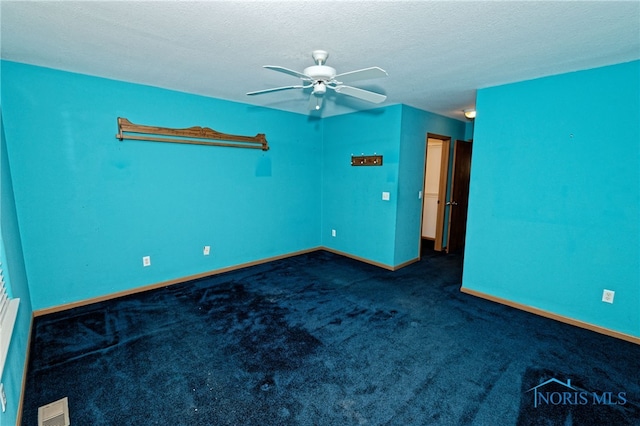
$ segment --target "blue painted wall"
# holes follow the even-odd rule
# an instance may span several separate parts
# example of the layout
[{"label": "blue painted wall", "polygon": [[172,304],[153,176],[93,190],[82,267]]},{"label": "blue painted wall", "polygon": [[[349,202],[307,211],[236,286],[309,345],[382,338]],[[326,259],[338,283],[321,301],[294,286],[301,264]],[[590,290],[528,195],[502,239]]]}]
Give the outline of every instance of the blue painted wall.
[{"label": "blue painted wall", "polygon": [[[425,166],[427,132],[451,137],[452,141],[464,139],[467,125],[463,122],[403,105],[401,131],[399,172],[398,203],[396,221],[395,250],[395,265],[399,265],[417,258],[420,252],[422,199],[418,198],[419,191],[423,190]],[[453,151],[450,155],[450,161],[453,161]],[[452,166],[448,171],[452,173]],[[445,219],[445,229],[447,224]]]},{"label": "blue painted wall", "polygon": [[5,413],[0,412],[0,425],[16,425],[17,414],[20,398],[31,324],[32,314],[30,295],[24,263],[19,226],[16,210],[10,168],[6,152],[6,144],[1,106],[0,109],[0,253],[0,257],[6,285],[11,296],[21,299],[5,365],[0,382],[4,383],[7,400],[7,409]]},{"label": "blue painted wall", "polygon": [[[395,265],[395,227],[397,210],[399,155],[402,105],[388,107],[327,118],[323,120],[324,129],[322,183],[322,209],[321,242],[323,246],[388,266]],[[351,167],[351,155],[383,155],[383,166]],[[382,201],[382,192],[390,192],[390,201]],[[336,238],[331,235],[331,229],[336,229]]]},{"label": "blue painted wall", "polygon": [[[640,61],[627,63],[480,90],[477,97],[477,116],[475,129],[463,287],[638,337],[640,333],[640,97]],[[614,304],[608,304],[601,301],[603,289],[615,290]]]},{"label": "blue painted wall", "polygon": [[[322,134],[321,123],[306,116],[154,88],[3,61],[2,79],[5,133],[27,272],[34,310],[82,300],[230,266],[319,246]],[[265,133],[271,147],[269,151],[134,141],[117,141],[116,117],[125,117],[135,123],[179,128],[201,125],[226,133],[249,135]],[[142,256],[151,255],[151,267],[142,268]],[[212,254],[205,258],[202,246],[211,244]]]},{"label": "blue painted wall", "polygon": [[[324,119],[322,199],[322,222],[321,237],[323,246],[382,264],[388,267],[396,267],[419,257],[422,202],[417,195],[423,188],[426,147],[426,137],[428,132],[451,136],[453,140],[464,138],[466,126],[463,122],[402,105],[397,105],[383,108]],[[351,155],[383,155],[383,167],[354,167],[349,164]],[[389,201],[382,200],[382,192],[390,192]],[[336,237],[331,236],[331,229],[336,229]]]}]

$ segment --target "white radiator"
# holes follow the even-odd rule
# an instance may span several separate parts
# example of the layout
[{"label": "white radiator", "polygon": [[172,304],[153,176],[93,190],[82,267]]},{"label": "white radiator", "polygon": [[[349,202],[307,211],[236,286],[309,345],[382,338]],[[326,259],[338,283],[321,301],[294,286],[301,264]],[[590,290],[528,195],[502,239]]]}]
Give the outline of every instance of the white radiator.
[{"label": "white radiator", "polygon": [[18,310],[19,299],[13,299],[9,297],[6,287],[1,262],[0,264],[0,379],[2,376],[9,346]]}]

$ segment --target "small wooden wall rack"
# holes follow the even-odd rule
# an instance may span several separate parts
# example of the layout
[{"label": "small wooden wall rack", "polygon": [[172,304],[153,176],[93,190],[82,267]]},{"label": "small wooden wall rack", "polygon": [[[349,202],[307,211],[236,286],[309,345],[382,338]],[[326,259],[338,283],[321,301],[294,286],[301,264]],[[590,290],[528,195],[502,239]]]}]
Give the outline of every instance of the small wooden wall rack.
[{"label": "small wooden wall rack", "polygon": [[383,166],[383,155],[373,155],[367,156],[363,155],[359,156],[353,156],[352,154],[351,161],[351,166]]},{"label": "small wooden wall rack", "polygon": [[[193,127],[182,129],[176,129],[134,124],[125,118],[118,117],[118,134],[115,136],[121,141],[125,139],[162,142],[190,144],[258,149],[265,151],[269,149],[265,134],[258,134],[255,136],[244,136],[221,133],[206,127]],[[172,137],[189,138],[187,139],[178,139]],[[224,142],[212,142],[214,141],[226,141]],[[135,135],[131,133],[140,134]]]}]

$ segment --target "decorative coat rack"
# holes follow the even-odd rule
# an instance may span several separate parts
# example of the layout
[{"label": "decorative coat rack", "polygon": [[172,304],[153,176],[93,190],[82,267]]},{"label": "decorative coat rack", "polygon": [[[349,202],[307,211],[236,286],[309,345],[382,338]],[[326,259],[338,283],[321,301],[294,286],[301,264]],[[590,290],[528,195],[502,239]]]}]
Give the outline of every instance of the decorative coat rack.
[{"label": "decorative coat rack", "polygon": [[371,155],[367,156],[363,155],[359,156],[353,156],[352,154],[351,161],[351,166],[383,166],[383,155]]},{"label": "decorative coat rack", "polygon": [[[125,139],[162,142],[217,146],[259,149],[265,151],[269,149],[265,134],[258,134],[254,137],[221,133],[211,129],[197,126],[183,129],[176,129],[152,126],[132,124],[127,118],[118,117],[118,134],[115,136],[121,141]],[[214,141],[226,141],[224,142],[212,142]]]}]

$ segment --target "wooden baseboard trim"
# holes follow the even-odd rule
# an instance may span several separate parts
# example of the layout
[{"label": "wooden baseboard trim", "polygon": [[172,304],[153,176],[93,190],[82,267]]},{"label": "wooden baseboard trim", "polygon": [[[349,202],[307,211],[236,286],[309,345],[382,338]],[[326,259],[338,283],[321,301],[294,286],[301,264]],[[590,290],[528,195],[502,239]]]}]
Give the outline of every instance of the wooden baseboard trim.
[{"label": "wooden baseboard trim", "polygon": [[498,297],[494,296],[474,290],[462,287],[460,291],[464,293],[498,303],[534,314],[585,329],[640,345],[640,338],[603,327],[592,324],[560,315],[534,307],[522,304]]},{"label": "wooden baseboard trim", "polygon": [[420,257],[419,257],[412,259],[401,264],[394,266],[392,270],[395,271],[405,267],[416,262],[420,261]]},{"label": "wooden baseboard trim", "polygon": [[394,267],[378,262],[367,259],[334,249],[326,247],[320,247],[320,249],[325,251],[345,257],[365,263],[389,270],[393,271]]},{"label": "wooden baseboard trim", "polygon": [[75,308],[91,304],[118,298],[155,289],[198,279],[212,276],[274,261],[287,258],[322,250],[363,262],[392,271],[397,270],[420,260],[419,257],[408,261],[396,266],[391,266],[322,246],[312,248],[298,251],[232,266],[170,280],[100,296],[38,310],[33,312],[34,318]]},{"label": "wooden baseboard trim", "polygon": [[26,383],[27,379],[28,367],[30,356],[31,342],[32,330],[34,321],[34,317],[32,313],[32,315],[27,336],[27,345],[23,370],[21,389],[18,405],[17,413],[16,418],[16,426],[22,425],[22,417],[23,409],[24,397],[26,390]]},{"label": "wooden baseboard trim", "polygon": [[312,252],[322,249],[321,247],[308,249],[289,253],[227,267],[192,275],[126,290],[105,295],[43,309],[37,310],[33,312],[34,317],[37,317],[67,310],[91,304],[122,297],[155,289],[185,282],[208,277],[220,274],[266,263]]},{"label": "wooden baseboard trim", "polygon": [[339,255],[345,257],[353,259],[358,261],[376,266],[385,269],[392,271],[395,271],[400,269],[411,264],[419,261],[420,257],[415,258],[401,264],[394,266],[392,266],[357,256],[337,250],[326,247],[320,247],[319,249]]}]

